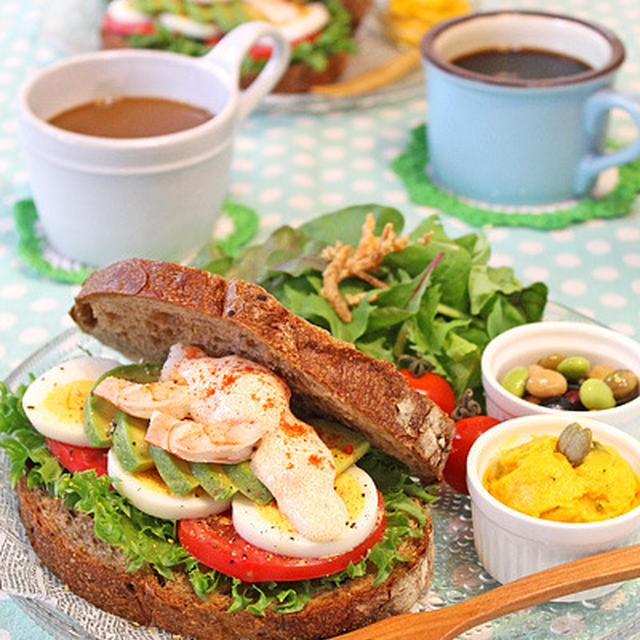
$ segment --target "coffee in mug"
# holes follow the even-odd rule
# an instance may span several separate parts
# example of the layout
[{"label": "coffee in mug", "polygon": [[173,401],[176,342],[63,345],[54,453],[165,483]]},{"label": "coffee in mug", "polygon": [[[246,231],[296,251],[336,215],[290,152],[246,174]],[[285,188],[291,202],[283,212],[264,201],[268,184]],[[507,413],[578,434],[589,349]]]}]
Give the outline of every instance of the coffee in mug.
[{"label": "coffee in mug", "polygon": [[[18,102],[19,130],[33,197],[45,236],[54,249],[66,257],[97,267],[134,256],[187,263],[211,238],[217,216],[226,195],[235,137],[241,123],[280,79],[290,61],[290,46],[279,30],[264,22],[249,22],[231,31],[205,56],[198,58],[157,50],[128,49],[100,51],[69,57],[41,70],[22,87]],[[194,106],[210,114],[199,124],[171,132],[149,132],[141,136],[102,136],[95,127],[85,132],[69,131],[49,122],[59,114],[79,106],[107,100],[114,96],[131,98],[142,97]],[[238,86],[241,64],[250,48],[264,37],[273,42],[273,54],[252,84],[242,91]]]},{"label": "coffee in mug", "polygon": [[426,72],[428,108],[427,127],[429,163],[425,169],[434,182],[446,190],[477,202],[504,205],[528,205],[551,204],[588,196],[601,172],[608,168],[626,163],[640,156],[640,136],[626,148],[605,154],[606,126],[610,110],[616,107],[628,111],[640,130],[640,98],[612,90],[615,74],[624,61],[624,45],[612,32],[600,26],[571,17],[531,11],[498,11],[473,14],[435,25],[423,38],[421,51]]}]

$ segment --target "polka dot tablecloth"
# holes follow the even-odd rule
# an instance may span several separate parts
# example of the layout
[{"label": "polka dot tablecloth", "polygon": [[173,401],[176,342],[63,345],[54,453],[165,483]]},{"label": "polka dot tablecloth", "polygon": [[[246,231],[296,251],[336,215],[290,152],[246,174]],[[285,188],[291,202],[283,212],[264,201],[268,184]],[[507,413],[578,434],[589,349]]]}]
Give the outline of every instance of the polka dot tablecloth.
[{"label": "polka dot tablecloth", "polygon": [[[373,107],[313,114],[272,112],[255,113],[244,123],[237,138],[228,197],[259,212],[261,236],[285,222],[294,225],[319,214],[353,204],[369,202],[383,203],[401,209],[411,228],[432,210],[412,204],[389,163],[404,149],[410,130],[426,119],[425,102],[419,91],[413,97]],[[4,378],[25,357],[72,324],[66,313],[78,288],[42,278],[17,258],[17,236],[12,217],[13,202],[29,195],[29,184],[17,141],[16,96],[21,82],[30,72],[66,54],[65,27],[74,36],[84,17],[81,11],[71,11],[71,0],[0,0],[0,378]],[[640,340],[640,201],[636,201],[629,215],[611,221],[595,220],[553,232],[511,227],[489,228],[493,266],[510,265],[524,283],[543,279],[549,286],[551,299],[628,335]],[[594,1],[586,0],[542,1],[538,2],[482,0],[482,9],[505,7],[531,8],[566,13],[597,21],[616,31],[627,46],[627,60],[618,78],[618,88],[640,94],[640,5],[637,0]],[[48,640],[47,633],[34,625],[11,600],[0,594],[0,640]],[[637,134],[629,118],[615,113],[610,133],[615,142],[625,144]],[[460,236],[474,229],[458,220],[442,216],[447,232]],[[83,45],[94,36],[84,33]],[[86,0],[87,8],[98,0]]]}]

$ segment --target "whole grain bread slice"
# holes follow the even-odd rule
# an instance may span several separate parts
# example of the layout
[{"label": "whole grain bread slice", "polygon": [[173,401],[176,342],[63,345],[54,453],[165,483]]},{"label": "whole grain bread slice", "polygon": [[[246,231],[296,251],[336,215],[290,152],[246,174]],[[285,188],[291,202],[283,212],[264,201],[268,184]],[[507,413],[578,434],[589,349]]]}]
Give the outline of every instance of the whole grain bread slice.
[{"label": "whole grain bread slice", "polygon": [[238,280],[227,280],[207,272],[170,263],[131,258],[94,272],[86,281],[69,313],[81,329],[132,359],[162,361],[173,343],[179,342],[197,345],[213,357],[237,354],[265,365],[284,379],[292,390],[292,407],[298,413],[332,418],[364,434],[374,446],[403,462],[425,482],[440,480],[454,429],[452,420],[424,395],[408,387],[406,378],[397,372],[392,364],[374,359],[292,313],[259,286]]},{"label": "whole grain bread slice", "polygon": [[397,566],[385,582],[375,586],[373,573],[352,579],[334,590],[317,592],[300,612],[279,615],[268,608],[265,616],[256,616],[243,610],[228,612],[232,599],[224,590],[212,592],[207,602],[196,596],[185,575],[176,573],[175,580],[162,579],[147,566],[130,573],[126,571],[126,561],[120,550],[98,538],[94,533],[92,517],[66,508],[60,499],[52,497],[39,487],[29,488],[24,477],[16,487],[20,515],[33,549],[47,567],[75,593],[101,609],[142,625],[154,625],[169,632],[204,640],[236,640],[241,638],[279,640],[312,640],[331,637],[368,624],[388,616],[407,611],[428,584],[433,569],[433,540],[430,519],[422,537],[407,537],[400,547],[400,553],[409,560]]}]

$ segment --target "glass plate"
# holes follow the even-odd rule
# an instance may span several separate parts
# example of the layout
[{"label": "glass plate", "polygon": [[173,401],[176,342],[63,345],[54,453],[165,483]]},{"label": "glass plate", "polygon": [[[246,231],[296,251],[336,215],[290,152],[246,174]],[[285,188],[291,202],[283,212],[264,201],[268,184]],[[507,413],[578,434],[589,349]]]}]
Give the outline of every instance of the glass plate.
[{"label": "glass plate", "polygon": [[[364,108],[421,96],[424,92],[424,74],[419,66],[395,82],[372,92],[355,96],[328,97],[315,94],[269,94],[259,104],[257,111],[274,113],[291,112],[320,113],[352,108]],[[105,8],[104,0],[58,0],[44,7],[41,32],[45,41],[60,55],[70,55],[94,50],[99,47],[98,37],[101,18]],[[372,10],[361,23],[356,36],[357,53],[350,57],[341,80],[348,80],[383,64],[399,54],[402,50],[391,42],[384,33],[376,10]]]},{"label": "glass plate", "polygon": [[[67,640],[71,637],[86,640],[136,640],[141,637],[169,640],[175,636],[155,629],[142,629],[114,616],[106,615],[68,591],[47,569],[40,566],[17,519],[3,516],[15,511],[15,496],[7,481],[7,464],[0,465],[0,564],[7,560],[6,547],[12,542],[14,551],[23,552],[47,595],[46,602],[12,595],[18,606],[57,640]],[[600,599],[569,604],[551,603],[527,609],[477,627],[461,637],[474,640],[546,640],[559,636],[582,640],[603,640],[607,638],[631,638],[640,631],[638,608],[640,604],[640,584],[636,581],[629,581],[616,591]],[[467,497],[453,492],[445,487],[433,509],[436,558],[434,575],[429,590],[423,593],[416,606],[416,610],[437,609],[451,605],[498,586],[479,563],[474,547],[470,505]],[[88,349],[94,355],[115,355],[92,338],[73,328],[63,333],[24,361],[5,381],[12,388],[68,358],[84,355]],[[548,303],[544,320],[595,322],[585,316],[555,303]]]}]

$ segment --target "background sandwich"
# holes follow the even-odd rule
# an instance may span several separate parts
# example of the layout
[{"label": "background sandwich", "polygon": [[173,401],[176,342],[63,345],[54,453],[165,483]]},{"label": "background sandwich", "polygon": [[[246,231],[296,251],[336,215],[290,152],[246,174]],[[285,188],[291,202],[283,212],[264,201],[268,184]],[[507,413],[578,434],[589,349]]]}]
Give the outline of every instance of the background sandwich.
[{"label": "background sandwich", "polygon": [[[371,5],[370,0],[112,0],[107,7],[101,28],[102,43],[105,48],[128,47],[158,48],[197,56],[204,55],[226,33],[243,22],[254,20],[268,21],[278,27],[292,44],[292,59],[290,67],[276,88],[276,92],[305,92],[313,85],[330,83],[338,78],[344,69],[348,57],[354,50],[353,36],[357,25]],[[244,63],[242,79],[245,85],[256,75],[271,53],[267,42],[255,45]]]},{"label": "background sandwich", "polygon": [[[411,476],[428,481],[440,480],[453,429],[450,419],[425,397],[410,389],[391,364],[374,360],[287,311],[260,287],[171,264],[131,259],[95,273],[84,285],[70,314],[82,329],[131,358],[159,362],[171,371],[176,342],[195,346],[194,360],[240,356],[273,373],[291,392],[291,407],[296,415],[321,429],[326,420],[356,430],[356,438],[341,448],[369,473],[384,497],[385,523],[376,518],[377,543],[338,572],[331,568],[312,579],[264,578],[282,570],[282,554],[262,553],[259,569],[275,573],[238,577],[234,569],[255,552],[247,547],[230,547],[222,555],[233,569],[214,566],[194,541],[211,529],[227,528],[229,541],[239,538],[224,513],[176,521],[153,514],[122,489],[122,476],[112,492],[106,477],[97,477],[93,462],[84,473],[76,465],[85,453],[106,450],[71,444],[58,450],[51,431],[45,444],[38,408],[52,403],[37,398],[34,382],[24,396],[21,412],[16,396],[3,390],[2,443],[12,457],[13,479],[22,478],[17,485],[21,517],[34,549],[47,566],[75,592],[100,607],[134,621],[201,638],[325,638],[409,608],[428,583],[432,566],[432,532],[425,508],[430,496]],[[116,433],[125,419],[119,412],[114,433],[104,432],[101,437],[112,437],[108,458],[116,451]],[[247,489],[237,479],[232,500]],[[317,558],[294,562],[297,568],[314,564]],[[204,480],[195,491],[211,491]],[[329,555],[331,562],[346,555],[342,552]],[[146,364],[146,376],[157,365]],[[28,415],[40,434],[25,420]],[[116,475],[110,461],[109,475]]]}]

